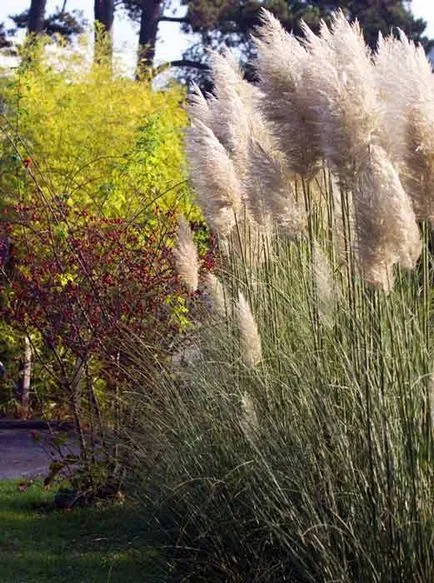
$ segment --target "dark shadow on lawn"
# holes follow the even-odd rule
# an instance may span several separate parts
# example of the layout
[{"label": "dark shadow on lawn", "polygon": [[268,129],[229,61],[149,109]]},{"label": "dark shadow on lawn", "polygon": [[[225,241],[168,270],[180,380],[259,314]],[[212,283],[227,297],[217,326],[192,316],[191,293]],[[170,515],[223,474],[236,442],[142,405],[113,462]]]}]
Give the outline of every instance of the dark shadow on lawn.
[{"label": "dark shadow on lawn", "polygon": [[149,532],[147,520],[139,515],[137,509],[123,505],[62,511],[54,510],[53,494],[43,491],[39,485],[33,485],[24,492],[19,491],[16,482],[0,483],[0,583],[75,583],[140,582],[153,583],[168,581],[162,570],[162,555],[159,551],[155,535]]}]

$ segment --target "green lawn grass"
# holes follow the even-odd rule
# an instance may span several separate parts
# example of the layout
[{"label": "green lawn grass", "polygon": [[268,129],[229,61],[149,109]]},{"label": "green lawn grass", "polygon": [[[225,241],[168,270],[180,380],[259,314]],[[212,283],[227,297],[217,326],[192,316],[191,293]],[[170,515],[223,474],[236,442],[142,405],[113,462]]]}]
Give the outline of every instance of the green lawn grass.
[{"label": "green lawn grass", "polygon": [[53,504],[53,493],[44,491],[39,484],[33,484],[25,492],[20,492],[16,481],[0,482],[0,583],[46,583],[50,582],[87,583],[124,583],[165,581],[164,577],[157,567],[158,551],[153,550],[145,519],[139,517],[133,508],[126,505],[64,511],[55,510]]}]

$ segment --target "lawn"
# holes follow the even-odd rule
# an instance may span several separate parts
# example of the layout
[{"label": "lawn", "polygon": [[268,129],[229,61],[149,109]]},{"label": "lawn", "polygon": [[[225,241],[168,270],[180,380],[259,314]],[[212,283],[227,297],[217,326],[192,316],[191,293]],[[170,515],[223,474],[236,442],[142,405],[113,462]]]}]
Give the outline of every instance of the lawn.
[{"label": "lawn", "polygon": [[139,517],[135,509],[126,505],[64,511],[55,510],[53,503],[54,493],[45,491],[37,483],[21,492],[16,481],[0,482],[0,583],[31,583],[66,582],[71,583],[144,582],[148,583],[166,580],[157,566],[158,552],[152,549],[150,536],[144,519]]}]

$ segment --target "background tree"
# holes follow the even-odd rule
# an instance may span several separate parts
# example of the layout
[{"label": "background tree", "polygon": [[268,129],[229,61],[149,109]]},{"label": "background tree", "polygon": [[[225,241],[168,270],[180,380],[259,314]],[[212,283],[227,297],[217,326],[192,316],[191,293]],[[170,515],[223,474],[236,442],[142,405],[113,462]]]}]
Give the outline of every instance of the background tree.
[{"label": "background tree", "polygon": [[154,59],[158,28],[163,7],[163,0],[142,0],[141,4],[139,42],[137,59],[137,77],[141,77],[144,73],[147,67],[152,66]]},{"label": "background tree", "polygon": [[30,8],[28,14],[28,32],[38,34],[42,33],[44,28],[44,18],[46,6],[46,0],[31,0]]},{"label": "background tree", "polygon": [[94,7],[95,31],[95,61],[100,62],[102,58],[106,58],[107,60],[111,61],[113,49],[112,37],[112,33],[114,17],[114,0],[95,0]]},{"label": "background tree", "polygon": [[4,23],[0,23],[0,49],[7,49],[11,48],[12,44],[12,43],[9,37],[9,33],[10,32],[5,29]]},{"label": "background tree", "polygon": [[[137,71],[137,78],[144,74],[147,68],[152,68],[154,64],[155,49],[158,38],[158,27],[161,22],[167,22],[180,23],[187,22],[186,18],[180,17],[175,14],[171,14],[171,9],[175,7],[172,0],[118,0],[117,4],[123,8],[130,19],[140,24],[139,33],[138,64]],[[168,65],[175,67],[185,67],[202,70],[208,70],[208,66],[199,59],[184,58],[172,61]]]},{"label": "background tree", "polygon": [[78,10],[68,11],[66,9],[67,2],[65,0],[62,6],[50,15],[46,16],[45,11],[46,0],[33,0],[30,9],[10,17],[18,30],[23,29],[28,29],[28,31],[38,34],[42,32],[53,38],[60,36],[65,39],[70,40],[76,35],[84,32],[84,27],[86,23],[82,12]]},{"label": "background tree", "polygon": [[186,14],[181,17],[169,14],[174,3],[162,0],[121,0],[129,16],[134,20],[141,23],[140,30],[140,60],[152,65],[154,56],[159,22],[165,21],[181,23],[184,32],[188,34],[195,33],[200,34],[200,40],[185,52],[182,59],[170,64],[184,68],[181,74],[184,80],[198,77],[198,70],[206,69],[206,48],[220,49],[223,45],[237,48],[246,61],[252,54],[252,46],[250,40],[250,35],[259,22],[259,10],[263,7],[268,9],[277,16],[287,30],[296,34],[300,32],[299,23],[301,18],[316,31],[321,19],[328,20],[332,12],[340,7],[350,19],[358,18],[364,29],[365,38],[371,47],[375,46],[379,30],[386,35],[391,29],[400,28],[414,41],[422,43],[427,50],[434,44],[424,34],[426,23],[423,19],[415,18],[411,12],[410,2],[403,0],[236,0],[181,0],[181,4],[187,8]]}]

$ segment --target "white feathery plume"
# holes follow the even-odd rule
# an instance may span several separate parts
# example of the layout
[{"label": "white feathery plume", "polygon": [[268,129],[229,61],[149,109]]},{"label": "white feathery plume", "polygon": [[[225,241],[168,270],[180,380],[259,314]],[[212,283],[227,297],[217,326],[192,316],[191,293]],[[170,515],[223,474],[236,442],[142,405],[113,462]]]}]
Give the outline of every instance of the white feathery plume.
[{"label": "white feathery plume", "polygon": [[246,391],[241,398],[241,408],[242,410],[241,427],[246,438],[250,441],[252,441],[256,432],[258,429],[259,425],[255,407],[252,399]]},{"label": "white feathery plume", "polygon": [[431,375],[428,382],[428,403],[431,420],[432,429],[434,430],[434,374],[431,374]]},{"label": "white feathery plume", "polygon": [[208,100],[203,94],[200,88],[195,84],[193,84],[189,97],[187,108],[187,112],[192,119],[201,121],[205,125],[210,128],[212,127],[212,122],[213,114],[210,106],[212,103],[212,96],[208,96]]},{"label": "white feathery plume", "polygon": [[220,54],[214,51],[211,52],[211,61],[213,74],[215,98],[210,108],[213,114],[212,128],[232,156],[238,170],[242,172],[246,153],[248,138],[250,134],[250,128],[254,114],[254,103],[257,90],[243,78],[241,71],[230,51],[226,50],[224,54]]},{"label": "white feathery plume", "polygon": [[228,154],[232,153],[231,143],[232,143],[227,112],[223,108],[220,102],[215,95],[211,94],[204,95],[199,87],[195,84],[193,84],[187,107],[187,111],[193,124],[199,121],[211,130],[216,137],[223,146],[227,150]]},{"label": "white feathery plume", "polygon": [[257,34],[254,39],[257,49],[256,67],[260,80],[260,85],[263,95],[261,106],[265,115],[272,124],[272,129],[279,141],[279,145],[286,156],[289,170],[306,178],[314,174],[321,159],[321,151],[316,129],[315,118],[306,100],[306,94],[311,91],[305,80],[306,65],[311,55],[294,36],[287,33],[276,18],[268,11],[262,10],[262,26],[257,29]]},{"label": "white feathery plume", "polygon": [[186,143],[190,170],[190,179],[196,194],[197,201],[209,223],[220,236],[228,236],[236,223],[236,216],[242,209],[242,189],[233,162],[225,148],[210,129],[197,119],[189,130]]},{"label": "white feathery plume", "polygon": [[244,80],[238,65],[231,54],[227,52],[224,56],[214,53],[212,58],[217,99],[212,105],[216,113],[221,107],[220,116],[224,121],[226,140],[243,187],[243,198],[247,206],[249,223],[255,228],[254,222],[258,224],[258,230],[266,229],[271,215],[281,228],[292,237],[296,237],[303,231],[305,223],[304,211],[301,206],[296,204],[290,185],[290,177],[283,169],[287,164],[278,148],[278,143],[270,128],[270,124],[265,118],[261,110],[260,104],[263,97],[259,90]]},{"label": "white feathery plume", "polygon": [[391,286],[393,265],[399,262],[405,267],[413,267],[421,251],[419,232],[410,202],[400,182],[398,174],[383,149],[377,146],[379,129],[379,103],[373,66],[368,48],[365,44],[358,24],[349,24],[341,12],[334,14],[331,30],[323,23],[320,36],[316,36],[305,25],[306,45],[313,57],[308,61],[306,74],[311,82],[311,90],[308,97],[312,111],[317,115],[317,123],[321,131],[323,152],[332,170],[345,188],[352,190],[356,225],[357,246],[361,267],[369,281],[387,290]]},{"label": "white feathery plume", "polygon": [[371,283],[387,291],[393,287],[392,265],[398,262],[405,268],[410,269],[414,267],[422,249],[420,236],[411,203],[403,188],[396,170],[383,148],[372,145],[366,166],[358,173],[354,187],[355,211],[355,218],[358,242],[358,252],[365,277]]},{"label": "white feathery plume", "polygon": [[401,31],[399,40],[392,37],[384,38],[380,37],[375,60],[378,86],[384,105],[382,112],[382,136],[384,145],[398,166],[404,186],[412,200],[417,219],[428,219],[434,222],[434,78],[431,65],[422,47],[414,45]]},{"label": "white feathery plume", "polygon": [[328,328],[332,327],[334,323],[334,317],[338,301],[338,295],[337,288],[329,262],[324,252],[316,240],[314,241],[312,257],[312,266],[316,292],[316,296],[319,318],[323,325]]},{"label": "white feathery plume", "polygon": [[305,44],[312,57],[307,60],[305,73],[309,87],[306,97],[320,133],[323,153],[333,169],[350,188],[358,167],[358,161],[365,158],[366,151],[372,142],[373,135],[378,126],[379,104],[376,91],[374,73],[369,51],[364,41],[358,23],[349,24],[340,10],[333,15],[331,30],[323,23],[320,36],[316,35],[304,24]]},{"label": "white feathery plume", "polygon": [[199,272],[199,261],[197,248],[193,239],[193,234],[185,218],[181,216],[179,219],[178,234],[176,245],[173,251],[175,258],[177,271],[182,281],[188,290],[193,293],[197,290],[198,286]]},{"label": "white feathery plume", "polygon": [[237,316],[240,335],[241,353],[244,364],[250,368],[256,367],[262,361],[262,352],[261,339],[259,333],[258,328],[248,302],[240,290],[236,309],[237,307]]},{"label": "white feathery plume", "polygon": [[[209,127],[226,151],[228,157],[233,165],[238,184],[239,206],[237,216],[238,226],[245,220],[249,224],[255,223],[249,202],[249,194],[246,188],[246,177],[248,170],[248,141],[255,118],[255,110],[253,103],[255,88],[243,79],[240,68],[230,53],[226,51],[224,56],[215,52],[211,52],[215,88],[213,97],[209,104],[209,108],[207,120]],[[202,102],[199,113],[205,119]]]},{"label": "white feathery plume", "polygon": [[206,289],[212,301],[212,307],[215,312],[216,313],[222,316],[226,316],[226,304],[225,293],[223,285],[219,279],[212,273],[208,272],[205,277],[205,283]]},{"label": "white feathery plume", "polygon": [[297,239],[305,231],[307,220],[305,210],[301,202],[296,200],[292,189],[290,177],[286,169],[286,158],[279,152],[264,149],[261,143],[252,138],[249,143],[249,155],[248,159],[249,171],[247,177],[247,187],[249,191],[251,205],[255,211],[254,216],[258,215],[258,222],[264,222],[269,215],[276,223],[281,233],[292,239]]},{"label": "white feathery plume", "polygon": [[[408,67],[407,59],[408,55],[404,55],[404,45],[397,39],[386,37],[386,39],[380,32],[377,45],[377,50],[374,55],[375,73],[378,93],[381,101],[380,120],[380,140],[382,145],[391,157],[395,164],[401,164],[405,155],[406,129],[406,112],[410,89],[407,85]],[[393,94],[389,94],[392,90]]]},{"label": "white feathery plume", "polygon": [[[258,237],[252,237],[255,241],[263,238],[263,232],[270,227],[270,214],[290,237],[297,237],[304,228],[305,219],[302,207],[296,204],[290,188],[289,177],[283,170],[285,164],[282,153],[278,151],[277,143],[258,105],[261,97],[259,90],[244,80],[238,64],[228,50],[224,55],[212,52],[213,73],[215,85],[215,95],[207,101],[196,87],[190,102],[190,114],[197,120],[210,129],[225,148],[234,166],[239,185],[238,194],[243,207],[237,218],[240,227],[239,232],[258,233]],[[203,202],[199,201],[207,217],[214,214],[206,211]],[[231,230],[226,228],[225,235]],[[245,247],[248,241],[242,243]],[[249,242],[253,241],[250,235]]]},{"label": "white feathery plume", "polygon": [[194,84],[189,100],[188,111],[192,120],[199,120],[212,130],[216,137],[232,156],[239,146],[239,136],[247,135],[246,126],[248,122],[248,117],[243,107],[243,102],[248,102],[255,91],[254,87],[244,80],[239,66],[228,49],[223,54],[210,50],[211,63],[214,86],[214,94],[208,94],[206,98],[198,87]]}]

